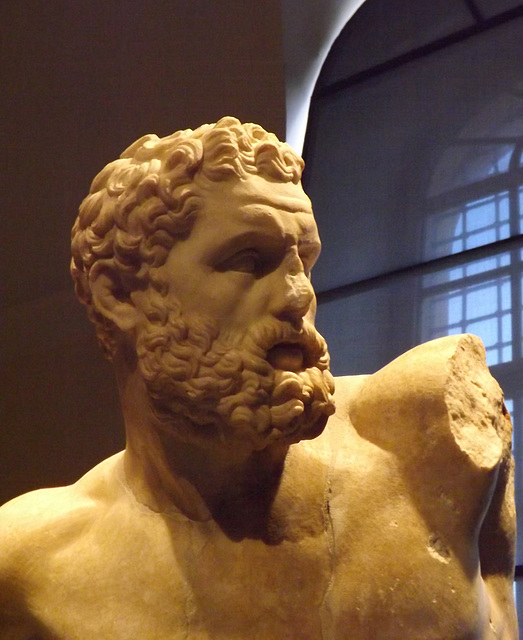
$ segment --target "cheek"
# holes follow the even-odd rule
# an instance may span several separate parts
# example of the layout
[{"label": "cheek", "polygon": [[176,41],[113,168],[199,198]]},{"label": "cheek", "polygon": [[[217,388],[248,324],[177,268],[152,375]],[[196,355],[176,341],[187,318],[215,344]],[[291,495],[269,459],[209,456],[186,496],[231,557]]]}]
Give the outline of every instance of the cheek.
[{"label": "cheek", "polygon": [[191,296],[193,301],[192,306],[196,306],[203,312],[207,313],[217,320],[223,321],[229,318],[238,318],[239,315],[247,313],[249,307],[252,303],[253,278],[247,274],[234,272],[220,273],[215,272],[199,280],[198,284],[193,285],[194,289]]}]

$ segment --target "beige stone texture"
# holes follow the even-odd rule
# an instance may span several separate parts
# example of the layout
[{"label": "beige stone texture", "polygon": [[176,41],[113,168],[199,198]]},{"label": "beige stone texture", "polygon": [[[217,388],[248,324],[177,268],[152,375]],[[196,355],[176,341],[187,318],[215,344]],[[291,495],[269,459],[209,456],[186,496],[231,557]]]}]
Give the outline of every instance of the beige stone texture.
[{"label": "beige stone texture", "polygon": [[414,348],[373,375],[337,378],[335,392],[325,344],[314,328],[315,301],[309,275],[321,247],[310,203],[300,186],[301,162],[285,144],[256,127],[225,118],[216,125],[159,139],[151,135],[137,142],[96,177],[73,232],[73,269],[78,295],[87,308],[105,352],[114,364],[127,434],[126,450],[102,462],[72,486],[41,490],[21,496],[0,508],[0,638],[7,640],[247,640],[516,640],[517,630],[512,589],[515,530],[511,426],[501,390],[488,371],[482,342],[472,335],[448,336]]}]

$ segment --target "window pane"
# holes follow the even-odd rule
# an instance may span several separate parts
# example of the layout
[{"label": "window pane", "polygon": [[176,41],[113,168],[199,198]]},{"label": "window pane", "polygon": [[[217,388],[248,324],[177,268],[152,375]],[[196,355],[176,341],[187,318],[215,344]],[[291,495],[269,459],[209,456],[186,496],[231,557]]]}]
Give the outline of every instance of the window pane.
[{"label": "window pane", "polygon": [[[367,373],[375,371],[403,352],[421,342],[446,335],[470,332],[480,336],[486,347],[488,364],[492,366],[510,361],[513,355],[513,336],[511,296],[512,290],[510,275],[506,274],[496,278],[488,272],[481,281],[446,281],[450,268],[429,276],[406,274],[370,285],[368,289],[328,302],[319,301],[317,325],[328,341],[331,353],[333,370],[337,375]],[[427,278],[445,283],[435,287],[427,286]]]},{"label": "window pane", "polygon": [[500,193],[473,201],[443,212],[430,215],[427,219],[425,234],[426,239],[425,248],[425,259],[430,259],[458,253],[464,250],[492,243],[510,237],[510,230],[508,222],[509,214],[509,193],[505,191]]},{"label": "window pane", "polygon": [[423,284],[425,288],[431,287],[477,275],[510,266],[510,252],[505,252],[500,254],[474,261],[463,265],[435,271],[423,277]]},{"label": "window pane", "polygon": [[[334,375],[373,373],[418,342],[417,312],[413,300],[420,288],[420,278],[408,275],[383,283],[379,283],[365,291],[358,292],[332,301],[319,303],[316,322],[318,329],[327,339],[331,356],[331,367]],[[447,312],[444,305],[443,313]]]},{"label": "window pane", "polygon": [[498,256],[487,258],[469,263],[463,269],[465,276],[470,276],[486,272],[487,271],[497,269],[501,267],[508,266],[510,263],[510,255],[506,253]]},{"label": "window pane", "polygon": [[429,192],[429,196],[436,196],[454,189],[475,183],[493,175],[498,175],[508,171],[510,159],[515,148],[513,144],[495,144],[476,140],[468,143],[464,140],[458,143],[450,145],[443,154],[432,177]]},{"label": "window pane", "polygon": [[[313,203],[324,249],[314,277],[317,290],[322,291],[411,266],[429,258],[452,254],[482,243],[509,237],[505,178],[507,161],[516,146],[511,141],[522,135],[522,99],[517,89],[521,81],[521,66],[513,63],[523,56],[520,21],[515,20],[356,84],[347,89],[313,98],[306,150],[304,182]],[[436,193],[448,194],[457,185],[470,190],[481,179],[504,182],[498,200],[483,202],[476,193],[463,201],[471,201],[469,210],[446,203],[440,211],[450,214],[434,236],[427,232],[427,213],[434,211]],[[364,33],[367,43],[372,40],[373,30]],[[427,236],[436,244],[427,251]]]},{"label": "window pane", "polygon": [[427,293],[422,302],[421,325],[421,340],[425,341],[444,335],[469,332],[481,336],[486,348],[488,365],[494,365],[512,360],[511,287],[509,275],[469,285],[443,287],[436,293]]}]

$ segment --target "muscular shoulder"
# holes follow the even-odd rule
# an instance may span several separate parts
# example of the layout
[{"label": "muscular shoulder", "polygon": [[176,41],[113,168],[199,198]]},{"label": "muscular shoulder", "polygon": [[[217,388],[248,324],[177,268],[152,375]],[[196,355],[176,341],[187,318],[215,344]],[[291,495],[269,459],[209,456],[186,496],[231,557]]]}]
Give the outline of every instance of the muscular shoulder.
[{"label": "muscular shoulder", "polygon": [[389,399],[397,403],[403,400],[411,400],[418,398],[422,401],[451,394],[457,386],[464,387],[471,386],[485,388],[495,394],[498,399],[502,395],[499,387],[490,374],[486,365],[484,345],[479,337],[469,334],[461,334],[442,337],[422,344],[404,353],[373,374],[366,377],[363,393],[358,393],[358,398],[365,397],[365,402],[369,400],[365,394],[370,392],[382,402]]},{"label": "muscular shoulder", "polygon": [[513,464],[511,452],[511,422],[503,402],[503,393],[486,366],[484,346],[479,338],[465,334],[437,339],[410,350],[374,374],[364,377],[341,379],[336,405],[341,407],[345,431],[350,434],[352,429],[364,443],[375,447],[401,478],[411,503],[421,517],[420,530],[437,531],[439,540],[458,553],[461,564],[471,576],[475,573],[479,554],[481,575],[491,603],[493,624],[500,630],[505,624],[509,638],[516,626],[512,594],[515,530],[515,516],[513,494]]},{"label": "muscular shoulder", "polygon": [[92,524],[111,500],[112,484],[111,480],[112,470],[116,462],[116,456],[105,461],[93,469],[72,486],[36,490],[11,500],[0,508],[0,611],[12,612],[22,606],[25,596],[35,585],[41,569],[50,557],[62,548],[78,539]]},{"label": "muscular shoulder", "polygon": [[412,441],[421,436],[424,446],[428,437],[441,447],[446,439],[451,441],[478,465],[486,469],[493,469],[500,460],[504,443],[510,439],[510,423],[505,417],[502,391],[486,366],[484,349],[480,339],[471,335],[459,335],[442,338],[426,343],[407,352],[376,373],[368,377],[351,402],[350,413],[353,424],[363,433],[381,443],[385,448],[405,447],[404,438],[408,435]]},{"label": "muscular shoulder", "polygon": [[[454,520],[459,512],[462,534],[477,530],[492,498],[492,488],[499,485],[501,512],[507,516],[496,515],[494,530],[500,522],[512,523],[511,490],[511,426],[509,416],[504,408],[502,391],[486,366],[484,349],[480,339],[470,335],[461,335],[441,338],[412,349],[372,375],[353,380],[342,395],[342,411],[346,417],[338,423],[338,434],[343,428],[349,438],[364,451],[374,452],[378,462],[384,457],[401,477],[416,503],[430,506],[431,513],[437,509],[440,529],[443,521],[448,529],[457,530]],[[504,536],[513,538],[512,524],[502,526]]]}]

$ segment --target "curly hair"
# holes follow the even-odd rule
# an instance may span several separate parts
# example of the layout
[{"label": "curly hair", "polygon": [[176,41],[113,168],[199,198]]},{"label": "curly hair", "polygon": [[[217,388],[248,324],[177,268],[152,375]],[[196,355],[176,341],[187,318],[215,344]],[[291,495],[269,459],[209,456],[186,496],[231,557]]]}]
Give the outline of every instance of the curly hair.
[{"label": "curly hair", "polygon": [[89,194],[82,203],[72,231],[72,253],[71,270],[78,298],[87,308],[90,319],[94,322],[99,342],[109,359],[114,352],[113,325],[95,308],[90,287],[91,270],[102,266],[116,273],[125,292],[148,285],[152,276],[151,270],[162,266],[177,240],[190,232],[201,201],[197,182],[202,177],[212,181],[221,181],[256,174],[276,181],[299,183],[304,164],[302,159],[287,145],[258,125],[241,123],[236,118],[226,117],[213,124],[176,132],[164,138],[151,134],[142,137],[125,150],[117,160],[107,165],[93,180]]}]

